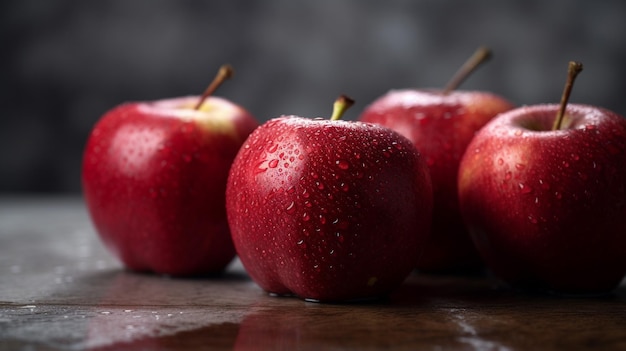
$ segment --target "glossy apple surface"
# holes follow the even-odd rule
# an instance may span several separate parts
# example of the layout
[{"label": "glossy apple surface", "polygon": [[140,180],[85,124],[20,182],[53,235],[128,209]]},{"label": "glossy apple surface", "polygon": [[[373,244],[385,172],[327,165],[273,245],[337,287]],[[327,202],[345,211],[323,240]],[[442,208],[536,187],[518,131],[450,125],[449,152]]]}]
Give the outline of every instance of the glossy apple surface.
[{"label": "glossy apple surface", "polygon": [[416,258],[429,233],[432,207],[432,192],[429,174],[425,163],[410,141],[387,128],[366,123],[303,118],[291,116],[270,120],[251,134],[233,163],[227,189],[227,210],[233,238],[239,257],[250,276],[266,291],[280,295],[293,294],[305,299],[320,301],[341,301],[373,298],[385,295],[400,285],[414,267]]},{"label": "glossy apple surface", "polygon": [[477,131],[498,114],[513,108],[513,104],[498,96],[489,92],[453,90],[455,91],[406,89],[390,91],[369,105],[358,118],[362,121],[376,123],[395,130],[413,142],[425,159],[430,170],[434,192],[433,233],[417,265],[418,270],[432,272],[471,271],[483,266],[464,225],[458,207],[457,177],[459,164],[467,146]]},{"label": "glossy apple surface", "polygon": [[129,269],[172,275],[192,275],[219,272],[231,261],[235,254],[227,223],[225,208],[225,189],[229,168],[242,143],[258,124],[248,112],[239,106],[219,97],[208,97],[199,111],[192,109],[199,97],[186,97],[166,100],[124,104],[109,111],[97,122],[88,139],[84,153],[82,179],[84,199],[98,233],[108,248],[112,250]]},{"label": "glossy apple surface", "polygon": [[610,111],[590,106],[570,104],[567,108],[562,127],[557,130],[551,130],[559,105],[542,105],[520,108],[501,115],[482,129],[470,144],[461,164],[459,174],[459,193],[461,209],[474,241],[487,264],[495,274],[513,286],[567,293],[601,293],[615,289],[626,273],[626,120]]}]

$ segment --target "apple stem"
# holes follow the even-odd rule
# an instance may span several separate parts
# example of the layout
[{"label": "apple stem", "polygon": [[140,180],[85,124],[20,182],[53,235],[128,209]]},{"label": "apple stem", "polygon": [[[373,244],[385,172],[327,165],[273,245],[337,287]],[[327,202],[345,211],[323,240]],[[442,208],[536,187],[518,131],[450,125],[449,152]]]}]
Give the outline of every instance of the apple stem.
[{"label": "apple stem", "polygon": [[208,96],[211,96],[224,81],[232,77],[234,73],[234,70],[232,66],[228,64],[225,64],[220,67],[214,79],[211,83],[206,89],[203,93],[198,102],[193,109],[198,111]]},{"label": "apple stem", "polygon": [[581,62],[570,61],[568,65],[568,73],[566,83],[561,98],[559,111],[558,112],[552,130],[560,130],[568,102],[570,97],[574,82],[578,74],[583,70],[583,66]]},{"label": "apple stem", "polygon": [[345,95],[340,95],[336,100],[333,105],[333,111],[330,120],[339,120],[348,108],[349,108],[354,104],[354,100],[349,97]]},{"label": "apple stem", "polygon": [[490,49],[484,46],[482,46],[477,49],[469,59],[462,65],[452,78],[447,84],[444,89],[444,94],[448,94],[459,87],[480,65],[492,57],[492,53]]}]

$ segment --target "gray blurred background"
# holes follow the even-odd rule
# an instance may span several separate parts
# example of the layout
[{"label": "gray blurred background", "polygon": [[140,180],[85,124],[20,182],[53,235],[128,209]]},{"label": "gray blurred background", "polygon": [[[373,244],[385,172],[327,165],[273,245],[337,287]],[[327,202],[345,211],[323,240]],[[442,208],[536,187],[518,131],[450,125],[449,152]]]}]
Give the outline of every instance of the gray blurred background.
[{"label": "gray blurred background", "polygon": [[330,0],[303,1],[285,0],[246,1],[120,0],[98,1],[62,0],[16,0],[0,2],[0,196],[18,193],[52,193],[79,194],[82,150],[91,127],[105,111],[125,101],[147,100],[201,93],[222,63],[232,63],[237,73],[217,93],[243,105],[262,121],[283,114],[327,116],[336,97],[344,92],[358,101],[345,118],[354,120],[367,104],[391,88],[441,87],[478,45],[489,45],[495,57],[461,87],[465,89],[493,90],[519,105],[559,101],[569,59],[583,61],[585,70],[578,79],[571,101],[603,106],[626,115],[626,1],[517,0],[513,1],[391,0],[380,1]]}]

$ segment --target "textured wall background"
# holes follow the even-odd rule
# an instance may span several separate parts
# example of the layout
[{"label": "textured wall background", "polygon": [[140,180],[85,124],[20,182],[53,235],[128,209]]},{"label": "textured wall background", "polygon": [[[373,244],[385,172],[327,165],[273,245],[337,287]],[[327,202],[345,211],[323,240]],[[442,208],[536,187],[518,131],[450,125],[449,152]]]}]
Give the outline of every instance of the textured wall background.
[{"label": "textured wall background", "polygon": [[200,93],[213,77],[218,66],[228,61],[236,68],[236,76],[217,93],[243,104],[262,121],[285,113],[312,116],[328,115],[336,95],[346,93],[358,101],[345,118],[353,120],[367,103],[392,88],[441,87],[478,45],[485,44],[494,50],[494,59],[462,86],[466,89],[492,90],[519,104],[559,101],[569,59],[585,63],[571,101],[605,106],[626,115],[626,1],[519,0],[509,1],[396,0],[374,1],[352,0],[327,0],[305,1],[281,0],[248,1],[120,0],[96,1],[64,0],[17,0],[0,2],[0,193],[35,192],[79,193],[81,153],[90,128],[105,111],[124,101],[146,100]]}]

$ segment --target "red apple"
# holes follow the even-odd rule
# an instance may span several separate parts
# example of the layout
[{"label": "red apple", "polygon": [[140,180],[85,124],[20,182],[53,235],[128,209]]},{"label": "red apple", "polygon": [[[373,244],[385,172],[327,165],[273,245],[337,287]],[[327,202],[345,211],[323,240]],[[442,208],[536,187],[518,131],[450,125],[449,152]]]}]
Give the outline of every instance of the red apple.
[{"label": "red apple", "polygon": [[[571,104],[565,108],[569,92],[564,95],[562,105],[550,104],[524,107],[504,113],[485,126],[475,137],[462,160],[459,172],[459,193],[461,209],[474,241],[486,263],[497,276],[516,287],[546,290],[563,293],[604,293],[618,286],[626,273],[626,120],[615,113],[599,107]],[[570,83],[581,65],[571,63]],[[562,122],[555,122],[557,114],[562,116]]]},{"label": "red apple", "polygon": [[385,127],[359,122],[335,120],[350,99],[343,97],[336,101],[334,119],[311,119],[293,116],[284,116],[268,121],[251,134],[234,161],[228,181],[226,202],[229,222],[235,247],[244,266],[254,281],[268,292],[279,295],[296,295],[307,300],[322,301],[341,301],[373,298],[385,295],[400,285],[414,267],[417,256],[429,233],[432,207],[432,189],[426,164],[409,140]]},{"label": "red apple", "polygon": [[110,110],[97,122],[88,139],[84,153],[82,176],[84,199],[98,233],[105,244],[131,270],[173,275],[192,275],[220,272],[232,260],[235,254],[228,227],[225,208],[225,191],[228,172],[234,158],[244,140],[258,125],[254,118],[242,107],[222,98],[209,96],[221,81],[230,76],[232,69],[225,65],[203,97],[183,97],[150,102],[127,103]]},{"label": "red apple", "polygon": [[412,141],[424,157],[430,169],[434,192],[433,232],[424,252],[418,261],[417,268],[422,271],[431,272],[473,271],[480,268],[482,264],[465,228],[458,207],[457,177],[460,160],[467,146],[477,131],[496,115],[513,108],[513,105],[501,97],[487,92],[453,90],[466,76],[491,54],[487,49],[481,48],[463,67],[453,79],[446,89],[414,89],[392,90],[369,105],[360,116],[361,121],[381,124],[397,131]]}]

